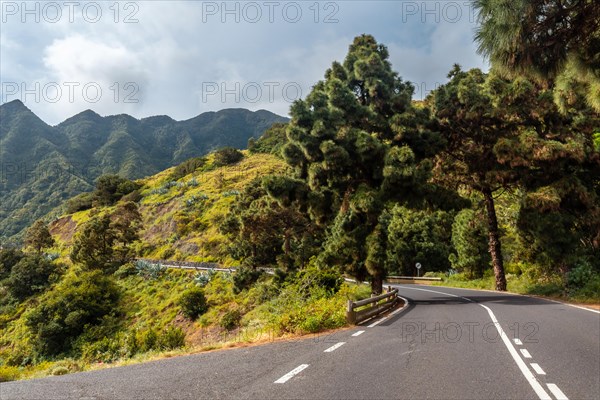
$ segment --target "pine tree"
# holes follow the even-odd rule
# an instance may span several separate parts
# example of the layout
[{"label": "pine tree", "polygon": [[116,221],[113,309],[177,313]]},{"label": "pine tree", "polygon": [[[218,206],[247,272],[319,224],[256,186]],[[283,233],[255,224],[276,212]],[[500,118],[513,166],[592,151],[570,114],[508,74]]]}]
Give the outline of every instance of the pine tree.
[{"label": "pine tree", "polygon": [[42,220],[38,220],[27,230],[25,240],[25,245],[34,249],[37,254],[41,254],[42,250],[53,246],[55,242],[52,236],[49,231],[46,223]]},{"label": "pine tree", "polygon": [[489,57],[493,66],[512,76],[521,74],[541,82],[556,83],[555,95],[558,103],[563,111],[576,103],[578,93],[583,94],[589,105],[600,111],[600,27],[600,8],[595,0],[571,0],[567,1],[549,0],[475,0],[474,5],[479,14],[481,24],[476,33],[476,39],[479,44],[479,52]]},{"label": "pine tree", "polygon": [[293,177],[272,179],[266,182],[267,189],[273,197],[305,207],[314,222],[327,227],[329,232],[321,258],[322,262],[341,266],[343,270],[362,280],[367,273],[371,276],[373,293],[380,293],[385,275],[385,257],[386,230],[380,218],[387,201],[422,202],[425,195],[423,188],[429,176],[430,164],[425,158],[433,154],[439,146],[435,136],[426,129],[428,119],[426,110],[411,107],[411,97],[414,90],[412,84],[403,81],[391,67],[388,50],[369,35],[362,35],[354,39],[343,65],[335,61],[326,72],[324,80],[317,83],[305,100],[296,101],[291,108],[292,119],[287,129],[288,143],[283,149],[283,155],[293,170]]},{"label": "pine tree", "polygon": [[447,141],[447,148],[437,156],[435,169],[437,181],[451,188],[466,188],[482,196],[487,219],[489,249],[496,278],[496,290],[507,290],[495,204],[495,193],[520,186],[530,192],[566,181],[580,188],[586,185],[576,185],[588,170],[586,164],[595,164],[591,135],[584,133],[595,125],[587,118],[561,115],[554,104],[551,90],[543,88],[524,78],[505,80],[493,71],[487,75],[476,69],[464,72],[456,65],[449,75],[450,81],[435,91],[427,101],[438,121],[440,132]]}]

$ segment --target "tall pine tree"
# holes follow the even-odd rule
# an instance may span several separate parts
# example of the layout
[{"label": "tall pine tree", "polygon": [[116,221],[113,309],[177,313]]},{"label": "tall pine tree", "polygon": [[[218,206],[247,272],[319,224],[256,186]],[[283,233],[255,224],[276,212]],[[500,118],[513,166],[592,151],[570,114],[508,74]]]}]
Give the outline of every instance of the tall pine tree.
[{"label": "tall pine tree", "polygon": [[[583,183],[590,164],[597,163],[590,135],[583,131],[592,129],[594,123],[584,116],[575,117],[559,114],[550,91],[524,78],[518,78],[509,81],[498,76],[494,71],[488,75],[475,68],[465,73],[456,65],[449,75],[450,81],[435,91],[427,101],[438,121],[438,129],[447,142],[447,148],[437,156],[435,172],[438,181],[454,189],[466,188],[481,195],[486,211],[489,249],[496,278],[496,290],[507,290],[495,202],[495,195],[501,191],[519,186],[531,192],[553,187],[552,193],[559,193],[551,199],[557,208],[562,204],[575,203],[580,215],[594,208],[592,199],[596,198],[590,185]],[[523,210],[535,206],[530,195]],[[573,225],[564,229],[568,232],[573,229]],[[577,193],[576,198],[567,199]],[[544,202],[537,202],[542,208]],[[557,192],[556,187],[564,188]]]},{"label": "tall pine tree", "polygon": [[427,110],[412,108],[411,99],[414,90],[411,84],[402,80],[392,69],[387,48],[379,43],[369,34],[355,38],[343,63],[334,62],[326,72],[324,80],[317,83],[305,100],[296,101],[291,108],[292,119],[287,129],[288,143],[283,150],[284,157],[294,172],[291,178],[273,178],[265,183],[270,195],[300,204],[305,207],[314,222],[329,227],[321,258],[324,263],[339,265],[346,272],[361,280],[370,274],[373,293],[380,293],[385,275],[386,236],[387,226],[382,214],[388,201],[397,201],[407,204],[420,204],[427,194],[426,185],[431,167],[427,157],[432,156],[439,146],[438,138],[426,129],[428,119]]}]

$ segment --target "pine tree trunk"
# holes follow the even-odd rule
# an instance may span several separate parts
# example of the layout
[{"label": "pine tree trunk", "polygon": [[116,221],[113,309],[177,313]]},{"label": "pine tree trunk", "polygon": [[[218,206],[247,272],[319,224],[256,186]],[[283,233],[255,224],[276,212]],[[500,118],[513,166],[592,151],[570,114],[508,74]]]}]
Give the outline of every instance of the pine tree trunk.
[{"label": "pine tree trunk", "polygon": [[374,295],[378,295],[382,293],[383,289],[383,279],[381,275],[377,274],[372,276],[371,285],[372,294]]},{"label": "pine tree trunk", "polygon": [[491,256],[496,282],[496,290],[501,291],[507,291],[507,286],[503,263],[503,259],[501,251],[501,244],[499,234],[498,224],[494,201],[491,189],[485,188],[482,192],[484,196],[486,206],[488,223],[489,245],[489,251]]}]

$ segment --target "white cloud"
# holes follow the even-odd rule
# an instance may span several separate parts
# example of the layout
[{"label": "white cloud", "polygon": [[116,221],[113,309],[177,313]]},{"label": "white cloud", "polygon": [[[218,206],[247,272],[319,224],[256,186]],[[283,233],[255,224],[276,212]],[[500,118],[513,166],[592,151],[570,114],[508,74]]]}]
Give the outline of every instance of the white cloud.
[{"label": "white cloud", "polygon": [[[305,97],[335,59],[342,61],[354,36],[370,32],[382,43],[388,45],[393,65],[403,78],[432,88],[435,82],[443,82],[453,62],[460,62],[464,67],[485,66],[472,43],[472,25],[468,20],[457,23],[423,23],[417,15],[406,18],[406,10],[396,2],[339,2],[337,11],[332,8],[325,9],[326,2],[321,3],[316,23],[313,2],[301,2],[303,9],[302,20],[297,23],[287,23],[282,12],[284,1],[274,14],[275,21],[270,23],[266,8],[260,21],[251,24],[242,17],[238,24],[230,14],[222,23],[222,15],[203,15],[203,6],[211,2],[194,2],[148,1],[133,3],[139,8],[124,10],[125,3],[120,2],[119,23],[114,22],[113,2],[99,3],[103,8],[102,20],[91,24],[79,14],[73,23],[63,19],[57,23],[21,23],[13,18],[2,26],[0,67],[3,81],[23,83],[29,88],[53,82],[60,83],[65,91],[59,102],[32,101],[32,96],[20,96],[24,103],[46,121],[54,124],[89,107],[101,114],[129,113],[139,118],[159,114],[166,114],[178,119],[190,118],[202,112],[231,107],[262,108],[286,115],[291,104],[283,97],[283,85],[299,84]],[[86,101],[77,89],[75,101],[69,102],[64,82],[98,83],[104,92],[97,104]],[[224,100],[221,92],[203,99],[202,87],[211,82],[248,89],[247,93],[239,93],[240,101],[230,94]],[[134,82],[139,90],[134,97],[139,103],[124,103],[125,96],[133,92],[122,87],[128,82]],[[263,89],[262,96],[244,100],[243,95],[256,96],[251,90],[257,84]],[[133,10],[138,23],[123,23],[123,18]],[[327,24],[322,20],[333,11],[338,22]],[[277,82],[272,100],[267,86]],[[115,83],[119,84],[119,96],[115,102]]]}]

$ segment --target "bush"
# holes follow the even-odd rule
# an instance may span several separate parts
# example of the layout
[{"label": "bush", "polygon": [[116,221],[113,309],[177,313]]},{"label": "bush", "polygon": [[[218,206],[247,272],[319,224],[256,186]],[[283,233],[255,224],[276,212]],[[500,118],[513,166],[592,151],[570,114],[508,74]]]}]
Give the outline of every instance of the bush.
[{"label": "bush", "polygon": [[238,150],[234,148],[230,147],[225,147],[220,149],[215,152],[214,165],[218,167],[223,166],[234,164],[238,162],[244,158],[243,154]]},{"label": "bush", "polygon": [[139,331],[136,337],[138,343],[139,351],[142,352],[146,352],[152,350],[156,348],[158,343],[158,335],[156,331],[152,328],[144,331]]},{"label": "bush", "polygon": [[243,290],[247,289],[259,279],[262,275],[262,271],[253,269],[248,267],[240,267],[237,271],[233,276],[234,289],[234,293],[237,294],[241,293]]},{"label": "bush", "polygon": [[143,197],[140,190],[136,189],[130,193],[124,196],[123,195],[122,201],[127,202],[131,202],[138,203]]},{"label": "bush", "polygon": [[66,202],[66,214],[73,214],[77,212],[87,210],[93,207],[94,194],[90,192],[86,193],[83,193],[77,196],[70,199]]},{"label": "bush", "polygon": [[8,278],[14,266],[25,257],[24,253],[17,249],[8,248],[6,249],[0,249],[0,281]]},{"label": "bush", "polygon": [[115,175],[103,175],[98,178],[96,182],[96,188],[93,194],[93,201],[102,206],[113,205],[124,196],[130,194],[136,190],[140,189],[140,185],[128,179]]},{"label": "bush", "polygon": [[339,290],[343,282],[343,278],[339,272],[340,271],[330,268],[320,268],[311,264],[306,268],[298,272],[297,280],[300,282],[301,287],[305,288],[305,293],[309,294],[312,288],[322,288],[330,294],[337,293]]},{"label": "bush", "polygon": [[183,177],[194,172],[199,168],[203,167],[206,163],[206,157],[198,157],[192,158],[187,160],[175,167],[174,171],[172,173],[169,178],[171,180],[178,180]]},{"label": "bush", "polygon": [[158,340],[157,345],[161,350],[171,350],[183,347],[185,346],[185,334],[181,328],[172,326],[169,326],[162,332]]},{"label": "bush", "polygon": [[96,342],[90,343],[84,345],[82,351],[82,359],[88,362],[111,362],[120,358],[121,352],[121,345],[117,338],[116,340],[106,337]]},{"label": "bush", "polygon": [[0,383],[5,382],[16,380],[20,377],[21,371],[18,367],[6,366],[0,366]]},{"label": "bush", "polygon": [[112,280],[98,271],[87,272],[82,272],[77,276],[73,274],[67,276],[50,291],[46,292],[39,300],[39,304],[26,317],[26,325],[32,333],[32,342],[36,351],[43,356],[50,356],[70,351],[74,342],[85,330],[99,324],[105,316],[114,313],[119,297],[119,290]]},{"label": "bush", "polygon": [[118,278],[118,279],[122,279],[136,274],[138,271],[134,263],[126,263],[120,267],[114,272],[114,276]]},{"label": "bush", "polygon": [[206,298],[202,289],[198,287],[195,287],[184,292],[181,296],[179,300],[179,305],[181,308],[183,315],[187,318],[194,320],[201,315],[205,313],[208,308]]},{"label": "bush", "polygon": [[591,266],[586,262],[581,262],[568,273],[567,280],[568,285],[569,289],[574,290],[584,287],[592,278],[594,275],[594,271]]},{"label": "bush", "polygon": [[23,300],[32,295],[40,292],[49,286],[54,275],[58,273],[58,266],[44,257],[36,255],[22,258],[12,269],[7,282],[8,291],[13,297],[19,300]]},{"label": "bush", "polygon": [[236,309],[228,310],[221,318],[219,325],[223,328],[227,330],[231,330],[238,326],[241,320],[241,313]]}]

